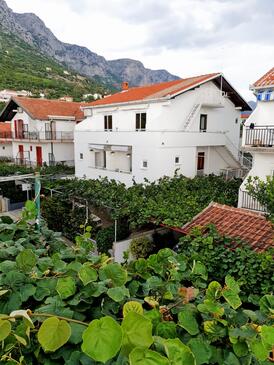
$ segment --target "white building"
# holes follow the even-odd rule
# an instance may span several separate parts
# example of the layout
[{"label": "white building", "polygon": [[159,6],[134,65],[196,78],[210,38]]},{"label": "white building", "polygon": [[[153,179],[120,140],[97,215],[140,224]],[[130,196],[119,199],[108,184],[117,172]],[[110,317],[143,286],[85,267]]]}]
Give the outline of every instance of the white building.
[{"label": "white building", "polygon": [[21,96],[26,97],[32,96],[32,93],[29,91],[24,90],[18,91],[12,90],[8,90],[4,89],[6,90],[0,90],[0,102],[8,102],[11,97]]},{"label": "white building", "polygon": [[12,142],[11,123],[9,122],[5,123],[0,123],[0,160],[8,159],[12,159]]},{"label": "white building", "polygon": [[98,100],[83,108],[86,119],[75,128],[75,154],[76,176],[90,178],[107,177],[124,183],[128,186],[134,182],[142,182],[146,179],[153,181],[165,175],[173,176],[176,170],[185,176],[192,177],[198,174],[220,173],[224,171],[228,173],[238,172],[241,167],[239,160],[239,143],[241,110],[250,110],[249,106],[238,93],[220,73],[211,74],[141,87],[129,88],[125,82],[122,92]]},{"label": "white building", "polygon": [[264,75],[249,88],[253,91],[257,98],[257,107],[245,122],[243,132],[242,151],[251,153],[253,158],[252,168],[243,183],[240,189],[238,206],[244,208],[255,210],[263,210],[259,203],[250,197],[247,193],[245,187],[249,176],[253,177],[257,176],[261,179],[265,181],[267,176],[274,176],[274,68],[273,68]]},{"label": "white building", "polygon": [[[9,102],[0,115],[0,121],[4,122],[11,121],[12,156],[16,163],[32,165],[41,165],[44,163],[51,165],[58,163],[62,163],[70,165],[74,165],[74,128],[76,124],[81,121],[84,117],[81,107],[82,103],[59,101],[61,100],[52,100],[14,97]],[[0,138],[2,142],[4,138]]]}]

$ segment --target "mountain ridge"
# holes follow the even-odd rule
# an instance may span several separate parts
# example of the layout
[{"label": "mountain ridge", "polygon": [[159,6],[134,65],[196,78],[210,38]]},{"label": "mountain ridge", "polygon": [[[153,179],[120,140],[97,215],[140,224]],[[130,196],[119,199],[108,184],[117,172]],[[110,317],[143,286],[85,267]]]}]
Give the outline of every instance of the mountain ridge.
[{"label": "mountain ridge", "polygon": [[179,78],[171,74],[165,70],[152,70],[145,68],[142,62],[128,58],[113,60],[107,60],[102,56],[90,51],[87,47],[61,42],[37,15],[33,13],[18,13],[14,12],[9,8],[4,0],[0,0],[0,22],[6,31],[15,34],[28,44],[37,48],[46,55],[53,58],[58,62],[87,77],[99,80],[99,79],[108,84],[116,84],[127,80],[131,86],[137,86],[147,84],[174,80]]}]

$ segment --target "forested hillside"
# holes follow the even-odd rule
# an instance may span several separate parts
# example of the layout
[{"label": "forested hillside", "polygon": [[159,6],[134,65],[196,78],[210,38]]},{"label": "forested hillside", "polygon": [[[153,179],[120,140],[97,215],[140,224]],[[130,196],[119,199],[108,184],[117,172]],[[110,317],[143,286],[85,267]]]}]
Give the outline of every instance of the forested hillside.
[{"label": "forested hillside", "polygon": [[97,81],[93,81],[71,71],[39,52],[39,51],[13,35],[2,32],[0,26],[0,89],[11,89],[20,90],[24,89],[32,92],[35,96],[42,92],[49,98],[57,98],[66,95],[73,96],[75,100],[81,100],[83,94],[88,93],[104,93],[106,88],[101,85]]}]

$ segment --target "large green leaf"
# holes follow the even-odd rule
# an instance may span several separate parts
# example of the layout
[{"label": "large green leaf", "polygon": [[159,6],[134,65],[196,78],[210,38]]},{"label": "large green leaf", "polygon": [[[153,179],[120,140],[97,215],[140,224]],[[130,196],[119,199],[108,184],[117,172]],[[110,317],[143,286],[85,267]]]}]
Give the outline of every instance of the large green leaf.
[{"label": "large green leaf", "polygon": [[167,358],[154,351],[138,347],[131,351],[129,355],[129,364],[132,365],[168,365],[170,364]]},{"label": "large green leaf", "polygon": [[83,283],[85,285],[86,285],[92,282],[97,280],[98,275],[96,270],[93,268],[86,265],[83,265],[79,272],[78,271],[78,275],[80,279]]},{"label": "large green leaf", "polygon": [[125,298],[130,296],[129,291],[125,286],[121,287],[117,287],[108,289],[107,294],[110,298],[116,302],[120,302],[124,300]]},{"label": "large green leaf", "polygon": [[255,340],[249,344],[251,350],[254,354],[257,359],[263,361],[267,359],[269,354],[269,352],[262,342],[261,340]]},{"label": "large green leaf", "polygon": [[52,317],[44,321],[40,328],[38,332],[38,340],[44,350],[47,351],[54,352],[65,344],[69,339],[71,335],[71,328],[69,324],[64,320],[60,320],[56,317]]},{"label": "large green leaf", "polygon": [[135,312],[129,312],[123,320],[122,324],[123,334],[124,332],[123,341],[123,353],[127,354],[135,347],[149,348],[153,342],[152,333],[152,325],[151,321],[147,319],[143,316]]},{"label": "large green leaf", "polygon": [[179,326],[183,328],[191,335],[197,335],[199,332],[199,328],[198,323],[194,314],[193,311],[185,309],[184,309],[179,313],[178,317],[179,323],[178,321]]},{"label": "large green leaf", "polygon": [[126,303],[125,303],[123,307],[123,317],[127,317],[126,316],[129,312],[133,311],[142,315],[144,311],[143,312],[143,308],[141,304],[142,303],[140,303],[136,301],[130,301]]},{"label": "large green leaf", "polygon": [[34,252],[30,249],[24,249],[24,250],[20,252],[20,253],[16,258],[16,262],[19,269],[25,272],[27,272],[31,271],[36,264],[37,261]]},{"label": "large green leaf", "polygon": [[261,334],[262,342],[265,347],[271,351],[274,346],[274,327],[264,325],[261,329]]},{"label": "large green leaf", "polygon": [[196,365],[207,364],[209,364],[212,355],[212,351],[210,345],[203,339],[204,340],[197,338],[193,338],[187,343],[195,357],[196,361]]},{"label": "large green leaf", "polygon": [[216,281],[212,281],[208,286],[207,290],[206,291],[206,299],[207,299],[211,301],[215,301],[221,297],[222,290],[222,286]]},{"label": "large green leaf", "polygon": [[112,358],[117,354],[121,347],[122,341],[122,330],[120,326],[113,318],[107,316],[100,319],[93,320],[83,334],[83,338],[82,351],[95,361],[99,361],[104,363]]},{"label": "large green leaf", "polygon": [[111,263],[100,269],[99,274],[100,280],[107,280],[107,279],[111,280],[113,286],[123,286],[127,281],[127,271],[122,268],[118,263]]},{"label": "large green leaf", "polygon": [[65,277],[63,278],[59,278],[57,282],[56,289],[56,290],[62,299],[66,299],[71,296],[75,294],[76,290],[76,286],[75,281],[72,277]]},{"label": "large green leaf", "polygon": [[215,317],[219,317],[223,316],[224,312],[224,308],[220,303],[207,299],[206,298],[202,304],[198,304],[197,309],[202,313],[207,313],[211,314]]},{"label": "large green leaf", "polygon": [[164,341],[164,348],[169,360],[172,365],[180,365],[184,364],[189,365],[196,365],[196,361],[195,360],[194,355],[189,347],[184,344],[177,338],[175,339],[169,339]]},{"label": "large green leaf", "polygon": [[268,315],[274,315],[274,295],[266,295],[262,297],[259,302],[260,306],[260,310],[265,314]]},{"label": "large green leaf", "polygon": [[233,289],[225,288],[222,293],[223,296],[230,306],[234,309],[236,309],[240,307],[242,303],[240,298],[236,292]]},{"label": "large green leaf", "polygon": [[1,320],[0,318],[0,342],[4,340],[8,337],[11,332],[11,323],[7,320]]}]

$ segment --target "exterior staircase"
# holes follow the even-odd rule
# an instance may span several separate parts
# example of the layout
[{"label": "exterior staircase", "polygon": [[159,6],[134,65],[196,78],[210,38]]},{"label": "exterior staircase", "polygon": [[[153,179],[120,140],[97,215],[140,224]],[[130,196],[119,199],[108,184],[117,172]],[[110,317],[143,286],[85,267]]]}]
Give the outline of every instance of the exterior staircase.
[{"label": "exterior staircase", "polygon": [[187,129],[194,119],[200,109],[201,105],[201,104],[196,103],[191,110],[187,118],[186,119],[183,129],[186,130],[187,130]]}]

